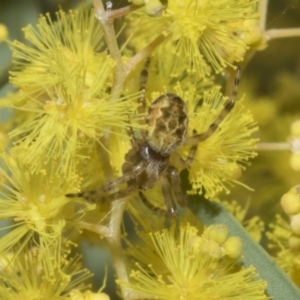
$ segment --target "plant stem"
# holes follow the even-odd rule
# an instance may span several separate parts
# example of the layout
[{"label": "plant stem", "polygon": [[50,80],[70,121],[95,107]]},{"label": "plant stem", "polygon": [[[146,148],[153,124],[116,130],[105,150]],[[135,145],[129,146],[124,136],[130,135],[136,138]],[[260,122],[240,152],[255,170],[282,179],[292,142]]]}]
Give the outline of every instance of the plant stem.
[{"label": "plant stem", "polygon": [[279,38],[284,38],[295,37],[300,36],[300,28],[291,28],[287,29],[271,29],[266,31],[266,36],[268,40]]},{"label": "plant stem", "polygon": [[264,32],[266,28],[267,11],[268,7],[268,0],[260,0],[258,10],[260,18],[259,19],[259,24],[258,24],[261,31]]},{"label": "plant stem", "polygon": [[106,237],[110,235],[110,231],[108,227],[106,226],[99,225],[91,223],[84,222],[80,222],[79,224],[80,228],[96,233],[102,236]]},{"label": "plant stem", "polygon": [[96,11],[96,13],[98,17],[106,15],[105,14],[105,10],[103,4],[101,0],[93,0],[93,4]]},{"label": "plant stem", "polygon": [[130,5],[119,9],[107,11],[106,13],[108,18],[112,20],[123,16],[141,7],[141,6]]},{"label": "plant stem", "polygon": [[[110,220],[108,226],[104,226],[90,223],[86,222],[80,222],[79,224],[81,228],[94,232],[104,237],[107,241],[109,247],[117,277],[119,279],[122,281],[128,282],[128,276],[126,267],[123,255],[123,249],[121,243],[121,226],[123,215],[125,209],[129,198],[124,198],[118,200],[112,201],[111,206],[111,215]],[[121,287],[123,296],[123,299],[127,299],[132,292],[125,287]]]},{"label": "plant stem", "polygon": [[134,69],[136,65],[144,59],[148,57],[162,42],[166,40],[166,35],[162,34],[161,34],[158,36],[150,43],[143,49],[139,52],[137,53],[127,62],[126,67],[128,74]]},{"label": "plant stem", "polygon": [[[123,217],[123,213],[126,207],[127,202],[129,198],[120,199],[112,202],[111,209],[111,216],[109,224],[110,235],[106,237],[108,244],[110,248],[113,261],[117,276],[117,278],[123,281],[128,282],[128,276],[126,267],[123,255],[123,251],[121,243],[121,225]],[[128,298],[130,292],[126,287],[121,287],[123,298],[126,299]]]},{"label": "plant stem", "polygon": [[276,151],[291,150],[291,145],[289,143],[283,142],[281,143],[258,143],[257,145],[257,149],[254,150],[258,151]]},{"label": "plant stem", "polygon": [[112,88],[111,97],[111,101],[113,102],[118,100],[121,90],[128,75],[136,66],[140,62],[151,54],[155,49],[159,45],[166,39],[166,36],[162,34],[157,37],[148,45],[129,60],[126,65],[124,65],[119,47],[117,43],[113,22],[113,19],[126,14],[138,8],[137,6],[131,5],[117,10],[113,10],[105,11],[103,4],[100,0],[93,0],[94,5],[96,12],[96,17],[100,22],[102,26],[104,32],[104,36],[108,47],[109,52],[111,56],[116,62],[116,66],[114,76],[114,83]]},{"label": "plant stem", "polygon": [[111,93],[111,97],[110,99],[112,103],[118,100],[118,99],[126,77],[126,70],[122,60],[121,52],[117,43],[116,36],[114,28],[113,19],[109,17],[114,11],[105,11],[101,0],[93,0],[94,5],[96,13],[96,17],[101,23],[104,35],[110,55],[116,62],[116,66],[114,74],[114,81]]},{"label": "plant stem", "polygon": [[[114,73],[114,81],[111,93],[110,101],[113,102],[117,101],[121,92],[127,73],[124,65],[119,47],[117,43],[114,27],[113,20],[110,16],[112,15],[113,11],[105,11],[101,0],[93,0],[94,5],[96,12],[96,17],[101,23],[108,49],[111,56],[116,62],[116,67]],[[123,251],[121,243],[121,224],[127,201],[126,197],[124,199],[119,199],[111,202],[111,214],[108,228],[105,229],[105,237],[109,246],[117,277],[118,279],[128,282],[128,276],[123,256]],[[127,300],[129,293],[128,289],[121,287],[123,298]],[[99,227],[96,229],[104,229]]]}]

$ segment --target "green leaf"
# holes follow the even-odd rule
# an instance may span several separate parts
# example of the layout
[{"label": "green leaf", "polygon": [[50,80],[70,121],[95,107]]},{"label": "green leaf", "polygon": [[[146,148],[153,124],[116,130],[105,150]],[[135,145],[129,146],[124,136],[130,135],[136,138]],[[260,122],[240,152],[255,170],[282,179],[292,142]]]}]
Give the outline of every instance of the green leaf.
[{"label": "green leaf", "polygon": [[274,300],[281,300],[285,299],[292,300],[300,300],[300,291],[296,286],[277,265],[275,262],[269,255],[248,233],[232,215],[225,209],[221,203],[219,203],[203,199],[199,197],[190,197],[189,202],[189,207],[198,218],[207,226],[213,224],[225,224],[229,227],[230,235],[239,236],[243,241],[244,249],[241,263],[247,267],[253,264],[260,276],[260,278],[266,281],[268,285],[267,290],[267,294]]}]

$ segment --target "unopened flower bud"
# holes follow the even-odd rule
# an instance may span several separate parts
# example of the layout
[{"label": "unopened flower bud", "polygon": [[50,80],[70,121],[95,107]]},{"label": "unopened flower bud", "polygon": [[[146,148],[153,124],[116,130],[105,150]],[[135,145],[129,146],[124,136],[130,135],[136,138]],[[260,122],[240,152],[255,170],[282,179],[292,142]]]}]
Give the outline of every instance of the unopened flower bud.
[{"label": "unopened flower bud", "polygon": [[217,225],[212,225],[210,226],[206,229],[208,237],[220,245],[225,243],[225,242],[228,237],[229,231],[227,226],[223,224],[215,224]]},{"label": "unopened flower bud", "polygon": [[226,255],[231,258],[237,258],[240,256],[241,256],[243,248],[242,240],[238,237],[231,237],[225,242],[224,246],[225,252],[226,250]]},{"label": "unopened flower bud", "polygon": [[300,213],[296,214],[298,215],[293,215],[290,220],[290,225],[292,232],[298,235],[300,235]]},{"label": "unopened flower bud", "polygon": [[300,251],[300,236],[293,233],[289,238],[288,242],[289,244],[290,249],[294,251]]},{"label": "unopened flower bud", "polygon": [[286,214],[290,215],[294,215],[299,213],[300,211],[300,199],[298,195],[293,193],[287,192],[289,193],[284,194],[281,199],[281,205]]}]

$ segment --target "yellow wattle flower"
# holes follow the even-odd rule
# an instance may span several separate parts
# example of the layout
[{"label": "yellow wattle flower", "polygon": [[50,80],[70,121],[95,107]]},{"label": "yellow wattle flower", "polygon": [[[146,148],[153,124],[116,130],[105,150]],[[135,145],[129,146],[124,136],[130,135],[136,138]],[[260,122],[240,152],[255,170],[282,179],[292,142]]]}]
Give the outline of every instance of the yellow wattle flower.
[{"label": "yellow wattle flower", "polygon": [[95,206],[89,204],[85,201],[64,196],[77,185],[79,187],[79,178],[75,176],[66,179],[65,177],[57,173],[58,167],[54,163],[44,165],[44,169],[40,170],[36,175],[29,172],[27,167],[14,157],[2,154],[0,174],[6,179],[4,184],[1,183],[0,198],[0,220],[5,219],[13,223],[4,228],[10,230],[0,238],[0,253],[6,253],[12,249],[17,243],[20,250],[36,237],[39,241],[39,247],[45,252],[49,251],[51,245],[56,245],[60,250],[63,242],[63,234],[68,230],[77,226],[87,212],[95,208]]},{"label": "yellow wattle flower", "polygon": [[[254,151],[257,139],[250,137],[257,130],[257,126],[253,120],[251,113],[244,108],[241,100],[237,100],[234,108],[221,123],[218,129],[206,140],[198,144],[197,152],[193,161],[189,168],[189,179],[192,185],[192,190],[188,193],[193,194],[197,193],[201,194],[205,191],[204,196],[211,199],[215,197],[222,191],[229,193],[229,187],[235,184],[241,184],[238,180],[239,175],[248,163],[248,160],[256,155]],[[205,132],[221,111],[226,100],[221,94],[218,87],[211,88],[202,95],[192,85],[185,91],[178,85],[176,91],[186,101],[189,112],[189,135],[192,135],[193,130],[196,129],[198,133]],[[185,159],[190,148],[182,148],[177,152]],[[201,99],[203,104],[199,105]]]},{"label": "yellow wattle flower", "polygon": [[299,235],[296,236],[297,240],[298,240],[296,249],[292,249],[295,245],[295,235],[291,233],[290,224],[279,215],[277,215],[274,223],[269,224],[270,229],[266,234],[269,240],[268,245],[269,249],[272,251],[272,255],[277,263],[283,270],[293,281],[300,288],[300,280],[299,276],[300,266],[300,256]]},{"label": "yellow wattle flower", "polygon": [[19,298],[23,300],[44,299],[52,299],[63,300],[72,299],[70,290],[75,288],[82,291],[91,287],[86,281],[91,277],[91,273],[87,269],[83,268],[80,262],[80,257],[77,255],[67,260],[63,253],[59,253],[59,258],[54,256],[54,248],[49,245],[49,251],[47,254],[30,244],[21,251],[17,248],[8,255],[1,257],[1,262],[5,262],[0,273],[0,291],[1,299],[12,300]]},{"label": "yellow wattle flower", "polygon": [[[165,59],[169,56],[172,56],[173,66],[173,75],[178,76],[185,70],[191,73],[195,73],[201,78],[203,78],[211,73],[211,68],[218,73],[223,72],[224,68],[237,62],[242,60],[251,42],[248,37],[248,33],[252,30],[245,21],[258,19],[257,8],[257,0],[223,0],[219,1],[197,0],[169,0],[165,9],[160,17],[148,18],[140,12],[134,12],[129,17],[132,24],[132,29],[128,30],[128,34],[137,33],[131,38],[130,42],[135,49],[140,49],[153,40],[153,33],[163,33],[166,37],[166,41],[161,48],[157,50],[161,57]],[[164,51],[166,44],[171,44],[173,49],[169,52]]]},{"label": "yellow wattle flower", "polygon": [[[32,45],[26,45],[16,41],[11,44],[15,66],[11,74],[11,81],[21,90],[1,104],[25,111],[31,116],[9,134],[16,141],[14,150],[32,172],[38,172],[45,162],[56,161],[60,164],[60,171],[68,177],[72,175],[83,161],[90,158],[91,154],[95,151],[95,144],[99,144],[107,151],[107,139],[110,134],[126,135],[129,119],[136,111],[137,104],[136,95],[131,95],[117,99],[114,103],[110,101],[110,91],[112,87],[115,62],[105,51],[103,44],[102,30],[94,16],[94,10],[85,8],[77,11],[71,11],[67,14],[62,11],[57,12],[57,22],[52,22],[49,15],[41,17],[36,30],[31,25],[24,29],[26,38],[30,41]],[[139,124],[133,120],[131,125],[135,127]]]},{"label": "yellow wattle flower", "polygon": [[[267,284],[263,281],[255,279],[256,275],[254,267],[236,270],[232,270],[232,263],[236,260],[230,258],[233,252],[231,248],[230,255],[227,255],[226,248],[222,255],[222,246],[214,241],[209,239],[209,234],[198,235],[198,229],[188,224],[186,225],[181,225],[150,234],[150,241],[145,240],[146,245],[137,248],[131,249],[132,258],[139,258],[135,268],[130,275],[131,278],[129,283],[118,281],[118,283],[129,288],[142,297],[146,299],[157,298],[163,300],[184,299],[188,300],[199,299],[242,299],[249,300],[254,298],[263,300],[268,299],[264,292]],[[239,237],[230,237],[224,244],[224,248],[227,242]],[[230,243],[232,247],[236,243]],[[134,256],[139,252],[139,256]]]}]

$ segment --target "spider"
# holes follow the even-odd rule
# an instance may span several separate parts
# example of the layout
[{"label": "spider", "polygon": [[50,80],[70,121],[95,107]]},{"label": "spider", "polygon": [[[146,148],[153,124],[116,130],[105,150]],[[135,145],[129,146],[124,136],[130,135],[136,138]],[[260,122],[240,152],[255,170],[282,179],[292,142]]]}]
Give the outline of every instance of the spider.
[{"label": "spider", "polygon": [[[86,191],[79,194],[67,196],[79,196],[95,203],[118,199],[126,197],[136,190],[146,207],[153,211],[160,216],[173,217],[177,215],[177,209],[176,202],[182,206],[186,206],[187,202],[184,194],[180,187],[181,183],[178,170],[168,162],[172,153],[182,146],[186,145],[191,146],[187,159],[185,160],[178,156],[177,158],[183,169],[187,168],[193,160],[197,149],[198,144],[206,140],[215,132],[219,125],[234,107],[236,97],[241,74],[240,67],[238,66],[230,98],[225,103],[223,109],[206,131],[198,134],[195,129],[192,136],[187,137],[187,133],[189,118],[185,101],[175,94],[167,93],[160,96],[151,104],[148,110],[148,114],[145,120],[147,126],[147,130],[141,130],[141,138],[135,138],[132,128],[129,131],[132,147],[125,155],[125,161],[122,167],[122,176],[106,184],[101,188],[91,191]],[[154,206],[146,197],[142,191],[153,188],[157,183],[160,185],[166,206],[166,210]],[[150,62],[150,58],[148,58],[142,71],[140,77],[140,90],[143,94],[138,100],[139,104],[138,113],[144,113],[146,109],[145,89],[148,76],[148,69]],[[123,183],[127,183],[127,187],[118,191],[113,191]],[[109,196],[102,195],[110,192]]]}]

